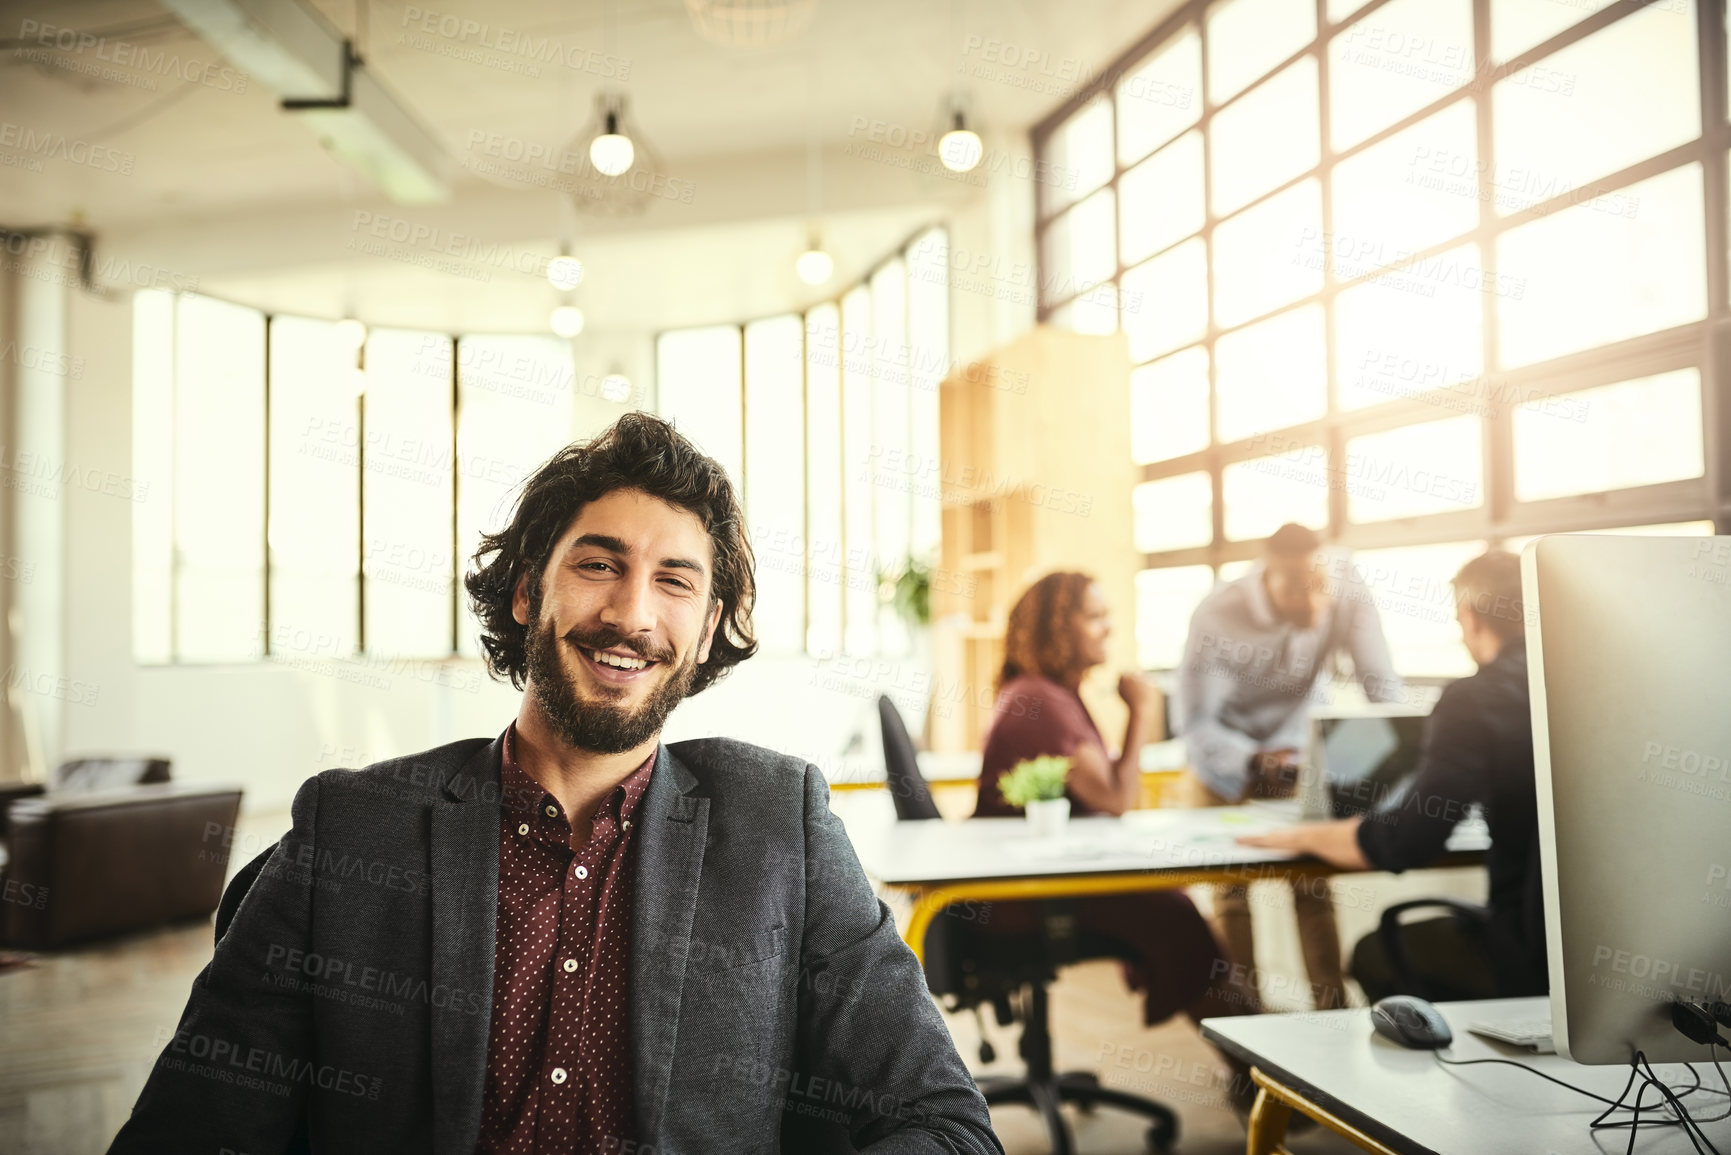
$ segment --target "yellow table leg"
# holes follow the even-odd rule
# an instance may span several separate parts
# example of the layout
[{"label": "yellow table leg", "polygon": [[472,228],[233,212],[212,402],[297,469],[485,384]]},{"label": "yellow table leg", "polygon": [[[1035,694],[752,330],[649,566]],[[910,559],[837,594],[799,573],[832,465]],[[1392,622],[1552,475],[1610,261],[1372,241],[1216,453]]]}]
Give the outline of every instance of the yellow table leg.
[{"label": "yellow table leg", "polygon": [[1270,1094],[1269,1090],[1264,1086],[1260,1090],[1251,1110],[1248,1125],[1247,1155],[1276,1155],[1283,1150],[1281,1144],[1285,1137],[1292,1110],[1290,1105]]}]

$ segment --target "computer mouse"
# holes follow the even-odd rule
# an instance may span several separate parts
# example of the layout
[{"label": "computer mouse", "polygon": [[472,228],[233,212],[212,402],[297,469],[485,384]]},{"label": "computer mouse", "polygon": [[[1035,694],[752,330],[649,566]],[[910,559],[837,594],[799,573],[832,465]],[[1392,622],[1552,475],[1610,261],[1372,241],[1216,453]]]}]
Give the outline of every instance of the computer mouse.
[{"label": "computer mouse", "polygon": [[1452,1042],[1452,1032],[1447,1022],[1432,1003],[1413,996],[1397,995],[1384,998],[1371,1006],[1370,1015],[1375,1031],[1410,1049],[1436,1049],[1449,1046]]}]

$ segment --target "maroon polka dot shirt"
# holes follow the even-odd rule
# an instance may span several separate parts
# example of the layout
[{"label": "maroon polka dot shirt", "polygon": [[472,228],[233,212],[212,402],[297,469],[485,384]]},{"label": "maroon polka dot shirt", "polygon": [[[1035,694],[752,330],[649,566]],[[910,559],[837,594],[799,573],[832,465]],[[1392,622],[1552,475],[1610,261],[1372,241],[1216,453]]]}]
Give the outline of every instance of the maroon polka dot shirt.
[{"label": "maroon polka dot shirt", "polygon": [[632,892],[628,858],[635,813],[656,761],[655,753],[604,800],[594,816],[591,838],[579,851],[570,849],[571,828],[559,803],[521,769],[514,758],[515,724],[503,735],[502,811],[494,986],[479,1153],[506,1155],[617,1151],[634,1137],[628,978]]}]

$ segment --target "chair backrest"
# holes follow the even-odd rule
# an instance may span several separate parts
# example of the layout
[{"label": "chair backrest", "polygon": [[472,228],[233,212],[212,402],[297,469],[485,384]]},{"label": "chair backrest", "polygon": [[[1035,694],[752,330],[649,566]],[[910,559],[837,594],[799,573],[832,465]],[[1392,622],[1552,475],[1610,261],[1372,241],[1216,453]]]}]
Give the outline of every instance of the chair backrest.
[{"label": "chair backrest", "polygon": [[892,795],[898,820],[936,819],[940,817],[928,785],[918,766],[912,741],[899,713],[889,696],[880,695],[878,702],[886,767],[886,784]]},{"label": "chair backrest", "polygon": [[60,764],[53,773],[49,789],[53,792],[82,793],[169,781],[171,762],[165,758],[119,757],[102,757],[71,760]]}]

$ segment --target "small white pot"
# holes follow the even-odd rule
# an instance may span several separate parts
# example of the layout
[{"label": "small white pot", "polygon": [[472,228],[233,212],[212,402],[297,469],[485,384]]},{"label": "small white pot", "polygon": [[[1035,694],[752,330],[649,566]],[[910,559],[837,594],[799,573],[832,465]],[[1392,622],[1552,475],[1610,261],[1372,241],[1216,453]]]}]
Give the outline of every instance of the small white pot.
[{"label": "small white pot", "polygon": [[1069,798],[1030,801],[1025,807],[1025,815],[1033,834],[1037,837],[1056,837],[1062,835],[1070,815],[1071,805]]}]

